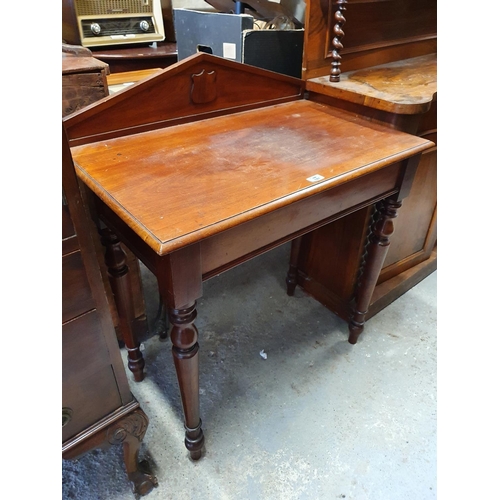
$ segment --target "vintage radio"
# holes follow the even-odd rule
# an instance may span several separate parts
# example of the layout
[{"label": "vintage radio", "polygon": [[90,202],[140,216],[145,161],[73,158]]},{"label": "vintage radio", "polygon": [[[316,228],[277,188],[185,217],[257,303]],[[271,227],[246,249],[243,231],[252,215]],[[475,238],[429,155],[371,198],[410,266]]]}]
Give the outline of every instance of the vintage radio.
[{"label": "vintage radio", "polygon": [[147,43],[161,41],[165,38],[161,4],[161,0],[62,0],[62,15],[63,27],[62,36],[64,42],[88,47],[105,46],[120,44]]}]

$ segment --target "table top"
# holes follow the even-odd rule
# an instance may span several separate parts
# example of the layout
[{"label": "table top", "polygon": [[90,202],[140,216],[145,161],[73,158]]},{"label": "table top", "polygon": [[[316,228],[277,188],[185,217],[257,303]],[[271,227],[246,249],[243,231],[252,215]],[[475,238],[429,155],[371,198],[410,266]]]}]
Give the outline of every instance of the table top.
[{"label": "table top", "polygon": [[93,191],[158,254],[162,255],[255,218],[417,154],[432,145],[429,141],[385,127],[311,101],[300,100],[286,103],[73,147],[72,152],[78,177]]},{"label": "table top", "polygon": [[329,75],[313,78],[307,81],[306,88],[312,91],[393,113],[408,114],[416,114],[428,111],[437,92],[437,57],[435,53],[418,57],[406,59],[362,69],[342,73],[339,82],[329,82]]}]

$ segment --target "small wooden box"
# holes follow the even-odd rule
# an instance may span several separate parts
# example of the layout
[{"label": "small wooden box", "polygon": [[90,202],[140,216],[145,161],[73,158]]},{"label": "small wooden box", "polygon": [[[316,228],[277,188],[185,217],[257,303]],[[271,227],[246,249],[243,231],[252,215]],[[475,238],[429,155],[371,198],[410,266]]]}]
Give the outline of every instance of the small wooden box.
[{"label": "small wooden box", "polygon": [[62,58],[62,115],[63,117],[91,104],[109,95],[106,76],[110,73],[108,64],[92,57],[90,50],[77,46],[63,45]]}]

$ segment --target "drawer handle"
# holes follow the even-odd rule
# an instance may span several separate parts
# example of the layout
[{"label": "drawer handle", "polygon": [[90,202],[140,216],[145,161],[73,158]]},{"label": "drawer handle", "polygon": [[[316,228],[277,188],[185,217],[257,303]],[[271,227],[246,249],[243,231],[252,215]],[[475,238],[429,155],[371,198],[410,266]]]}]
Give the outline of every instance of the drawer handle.
[{"label": "drawer handle", "polygon": [[72,409],[67,407],[63,407],[62,410],[62,427],[63,427],[68,424],[71,420],[72,419],[73,411]]}]

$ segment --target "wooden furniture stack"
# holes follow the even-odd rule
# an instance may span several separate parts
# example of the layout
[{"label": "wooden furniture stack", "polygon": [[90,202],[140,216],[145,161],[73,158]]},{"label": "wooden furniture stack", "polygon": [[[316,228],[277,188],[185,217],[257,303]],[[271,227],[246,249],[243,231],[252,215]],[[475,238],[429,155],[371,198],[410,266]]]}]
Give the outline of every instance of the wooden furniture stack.
[{"label": "wooden furniture stack", "polygon": [[126,471],[136,494],[147,494],[157,483],[156,478],[148,472],[146,463],[138,463],[139,447],[148,426],[148,419],[130,391],[116,337],[95,248],[96,228],[89,218],[83,203],[65,132],[63,127],[62,145],[63,149],[62,263],[62,427],[62,456],[66,459],[75,458],[94,448],[115,445],[123,446]]},{"label": "wooden furniture stack", "polygon": [[[431,140],[436,146],[423,154],[417,169],[412,188],[394,223],[397,227],[365,317],[370,318],[437,268],[437,130],[436,0],[312,0],[307,3],[303,66],[303,76],[310,99],[345,111],[392,129],[406,132]],[[379,214],[375,204],[309,234],[294,244],[288,282],[291,295],[296,283],[345,320],[349,320],[359,280],[359,264],[364,258],[369,227]]]},{"label": "wooden furniture stack", "polygon": [[[80,110],[109,95],[108,79],[110,75],[108,64],[93,57],[91,52],[88,48],[62,43],[62,117],[66,116]],[[143,297],[139,263],[135,257],[128,249],[124,249],[130,273],[130,279],[134,297],[133,320],[135,329],[138,335],[144,333],[147,328],[147,321]],[[104,284],[108,299],[117,337],[121,341],[123,340],[112,292],[109,282],[106,278]],[[100,247],[97,255],[102,269],[106,268]]]},{"label": "wooden furniture stack", "polygon": [[[422,154],[434,145],[430,141],[366,120],[331,106],[304,99],[304,81],[200,52],[64,119],[77,175],[88,189],[88,198],[101,222],[107,227],[103,241],[107,248],[109,274],[113,282],[121,321],[130,324],[128,312],[133,308],[126,267],[119,248],[122,240],[157,277],[161,296],[172,325],[170,336],[185,420],[185,445],[194,460],[201,457],[204,440],[199,409],[197,301],[203,294],[203,282],[253,257],[324,226],[378,203],[380,216],[370,229],[365,265],[357,267],[362,279],[356,297],[357,312],[349,323],[349,339],[354,342],[363,330],[366,304],[370,301],[394,227],[393,223],[403,199],[408,195]],[[143,365],[129,353],[139,353],[136,339],[126,339],[131,369],[137,381],[143,378]]]}]

